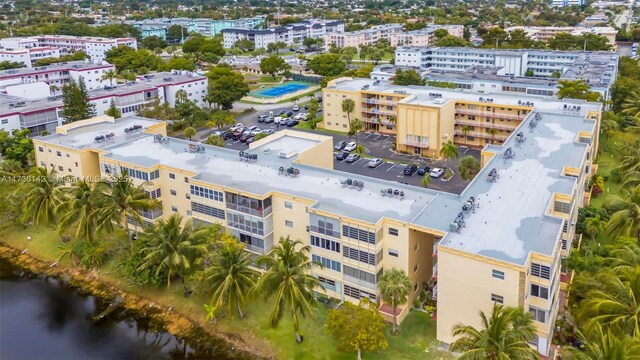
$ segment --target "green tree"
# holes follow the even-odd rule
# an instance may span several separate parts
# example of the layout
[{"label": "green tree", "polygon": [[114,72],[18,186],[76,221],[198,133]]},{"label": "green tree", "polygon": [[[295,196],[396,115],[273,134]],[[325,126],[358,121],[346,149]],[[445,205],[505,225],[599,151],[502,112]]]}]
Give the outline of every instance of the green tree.
[{"label": "green tree", "polygon": [[179,25],[171,25],[167,30],[167,40],[171,43],[178,43],[182,42],[183,38],[187,37],[188,35],[188,29]]},{"label": "green tree", "polygon": [[250,256],[244,249],[244,243],[225,242],[220,248],[215,251],[211,260],[212,265],[203,272],[202,286],[212,292],[210,304],[217,309],[227,308],[227,313],[231,316],[236,310],[239,317],[243,318],[242,306],[244,303],[249,292],[256,284],[259,274],[256,270],[252,269],[252,260]]},{"label": "green tree", "polygon": [[611,195],[605,204],[608,209],[613,212],[607,224],[607,231],[612,236],[618,236],[622,235],[633,236],[640,242],[640,186],[630,190],[622,190],[622,196]]},{"label": "green tree", "polygon": [[310,69],[316,74],[323,76],[337,76],[341,74],[347,70],[346,63],[340,54],[327,53],[318,55],[309,60],[307,64]]},{"label": "green tree", "polygon": [[113,85],[113,80],[117,79],[117,74],[115,70],[113,69],[111,69],[104,72],[103,73],[101,77],[102,82],[103,81],[108,80],[110,83],[110,85]]},{"label": "green tree", "polygon": [[150,50],[161,49],[165,49],[163,48],[167,47],[167,43],[160,37],[156,36],[149,36],[144,38],[141,42],[144,47]]},{"label": "green tree", "polygon": [[358,306],[349,302],[344,302],[340,308],[329,310],[326,327],[326,332],[335,338],[338,342],[338,350],[346,352],[357,352],[357,359],[360,360],[362,352],[370,352],[387,349],[388,345],[387,341],[384,335],[384,321],[375,304],[370,303],[369,299],[363,298]]},{"label": "green tree", "polygon": [[582,332],[578,331],[578,339],[582,345],[579,349],[569,346],[563,346],[561,350],[562,359],[571,360],[610,360],[615,359],[636,360],[640,359],[640,338],[628,336],[618,337],[609,330],[605,331],[599,326],[595,326],[593,330],[589,331],[590,336],[586,336]]},{"label": "green tree", "polygon": [[397,69],[394,77],[393,78],[393,83],[396,85],[402,85],[406,86],[411,85],[416,85],[425,86],[426,82],[420,75],[418,72],[412,69],[405,70]]},{"label": "green tree", "polygon": [[422,177],[421,181],[421,185],[426,188],[431,184],[432,180],[432,178],[428,175],[430,174],[426,174]]},{"label": "green tree", "polygon": [[218,128],[220,130],[226,126],[232,125],[236,123],[235,118],[230,113],[223,111],[217,111],[212,114],[209,122],[207,122],[206,126],[211,128],[214,127]]},{"label": "green tree", "polygon": [[449,163],[450,159],[457,158],[458,158],[459,154],[459,152],[456,145],[450,140],[443,144],[439,152],[442,157],[446,158],[446,165],[447,169],[450,169]]},{"label": "green tree", "polygon": [[291,66],[284,61],[284,59],[277,55],[270,55],[270,56],[262,58],[260,65],[260,70],[264,73],[269,74],[275,79],[277,74],[282,72],[291,68]]},{"label": "green tree", "polygon": [[600,93],[592,91],[590,91],[590,87],[588,83],[584,80],[559,80],[559,89],[557,94],[560,99],[569,98],[578,99],[582,99],[595,102],[597,101],[601,101],[602,97]]},{"label": "green tree", "polygon": [[196,132],[195,128],[191,127],[187,127],[184,131],[184,136],[189,138],[189,141],[191,141],[193,136],[197,133]]},{"label": "green tree", "polygon": [[450,345],[450,351],[463,353],[459,358],[460,360],[477,359],[495,360],[504,359],[526,359],[535,360],[539,359],[538,353],[527,343],[535,337],[535,328],[530,315],[523,312],[522,308],[516,308],[506,307],[495,303],[489,318],[484,312],[480,311],[482,327],[478,329],[468,325],[458,324],[453,327],[453,336],[458,339]]},{"label": "green tree", "polygon": [[0,64],[0,70],[5,70],[18,68],[22,68],[24,65],[23,63],[19,62],[1,61]]},{"label": "green tree", "polygon": [[64,106],[61,112],[61,116],[68,122],[72,122],[90,118],[96,116],[95,104],[90,101],[84,80],[81,76],[77,82],[70,78],[70,82],[62,87],[62,98]]},{"label": "green tree", "polygon": [[629,96],[625,98],[624,102],[622,105],[622,113],[629,116],[634,119],[640,120],[640,94],[638,91],[634,91],[629,94]]},{"label": "green tree", "polygon": [[45,167],[34,167],[29,172],[29,180],[19,187],[17,191],[25,194],[23,205],[23,221],[32,220],[34,225],[38,227],[42,224],[47,225],[55,224],[55,208],[60,203],[59,196],[63,183],[58,179],[56,170],[49,170]]},{"label": "green tree", "polygon": [[470,155],[468,155],[460,159],[458,166],[458,171],[460,176],[463,180],[468,181],[474,178],[479,172],[481,168],[480,162],[477,159]]},{"label": "green tree", "polygon": [[31,134],[28,129],[15,129],[10,133],[0,129],[0,153],[4,160],[11,160],[19,162],[22,167],[24,167],[28,165],[33,157],[33,151],[34,149],[32,140],[30,138]]},{"label": "green tree", "polygon": [[369,59],[373,62],[374,65],[377,65],[382,58],[383,58],[385,54],[385,50],[374,46],[375,47],[370,47],[367,55]]},{"label": "green tree", "polygon": [[357,118],[353,118],[349,123],[350,134],[355,135],[355,139],[356,145],[358,142],[358,132],[362,130],[364,125],[362,121],[361,120]]},{"label": "green tree", "polygon": [[269,316],[269,323],[272,328],[276,328],[283,318],[286,312],[290,312],[296,340],[299,344],[303,339],[300,333],[300,317],[305,318],[308,314],[313,314],[316,302],[313,291],[320,286],[319,280],[310,273],[314,266],[322,266],[309,260],[310,246],[303,246],[299,240],[292,241],[288,238],[281,238],[277,246],[272,249],[270,253],[259,257],[257,262],[259,266],[265,266],[267,270],[258,281],[255,288],[256,292],[264,295],[266,299],[273,296],[273,306]]},{"label": "green tree", "polygon": [[346,113],[348,123],[351,123],[351,118],[350,116],[353,112],[355,108],[355,104],[354,100],[349,98],[346,98],[342,100],[341,107],[343,113]]},{"label": "green tree", "polygon": [[107,115],[113,117],[114,119],[118,119],[122,117],[121,111],[118,109],[113,98],[112,98],[110,103],[110,107],[105,111],[105,115]]},{"label": "green tree", "polygon": [[58,197],[58,205],[54,208],[54,212],[59,220],[58,227],[60,233],[72,227],[75,227],[74,241],[80,241],[85,240],[91,242],[95,240],[97,225],[100,222],[99,217],[103,215],[101,205],[99,201],[100,197],[99,193],[106,184],[101,182],[91,184],[83,180],[60,190]]},{"label": "green tree", "polygon": [[210,70],[207,74],[209,79],[208,90],[204,100],[210,104],[216,104],[217,107],[220,107],[224,110],[233,108],[233,103],[239,100],[248,94],[250,90],[248,85],[243,75],[226,67],[219,66]]},{"label": "green tree", "polygon": [[606,151],[608,143],[609,138],[611,134],[612,133],[618,130],[619,130],[619,125],[617,121],[610,119],[603,119],[600,129],[602,134],[604,135],[603,143],[604,147],[605,152]]},{"label": "green tree", "polygon": [[340,50],[340,53],[342,57],[342,58],[348,66],[352,63],[354,57],[357,53],[358,52],[357,48],[353,47],[345,47]]},{"label": "green tree", "polygon": [[393,308],[393,324],[392,333],[397,333],[397,315],[396,311],[397,307],[407,303],[409,295],[411,291],[411,281],[404,271],[396,268],[391,268],[383,273],[378,281],[378,285],[383,301]]},{"label": "green tree", "polygon": [[247,52],[252,51],[255,49],[255,45],[252,40],[246,39],[239,39],[234,45],[234,47],[241,49],[243,52]]},{"label": "green tree", "polygon": [[463,38],[458,37],[450,35],[446,36],[436,41],[436,46],[445,47],[466,47],[471,46],[471,43]]},{"label": "green tree", "polygon": [[162,219],[152,226],[146,228],[140,237],[149,243],[149,247],[142,250],[144,256],[144,262],[139,268],[140,270],[151,269],[156,269],[156,275],[161,272],[166,272],[167,289],[170,288],[172,275],[178,276],[185,285],[185,276],[192,271],[197,260],[207,252],[207,246],[206,229],[194,227],[191,220],[187,221],[184,226],[181,226],[183,219],[179,214],[173,214],[167,219]]},{"label": "green tree", "polygon": [[607,221],[601,219],[600,215],[595,215],[597,216],[591,217],[586,219],[585,224],[586,233],[591,237],[592,244],[595,245],[596,236],[601,233],[606,229]]},{"label": "green tree", "polygon": [[221,147],[225,147],[225,143],[224,139],[220,136],[216,135],[210,135],[205,139],[204,143],[209,145]]}]

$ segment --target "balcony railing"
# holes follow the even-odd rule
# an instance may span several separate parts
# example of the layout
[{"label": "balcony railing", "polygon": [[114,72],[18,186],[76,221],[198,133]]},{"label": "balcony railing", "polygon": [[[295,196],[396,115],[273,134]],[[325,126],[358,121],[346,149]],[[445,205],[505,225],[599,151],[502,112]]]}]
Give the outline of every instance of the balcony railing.
[{"label": "balcony railing", "polygon": [[423,148],[429,148],[429,145],[421,142],[411,141],[406,141],[403,143],[400,144],[411,146]]},{"label": "balcony railing", "polygon": [[481,138],[502,141],[506,140],[508,136],[498,135],[492,135],[482,132],[470,132],[466,133],[461,130],[456,130],[454,131],[455,135],[468,136],[476,137]]},{"label": "balcony railing", "polygon": [[457,119],[455,119],[455,125],[467,125],[471,126],[487,128],[491,128],[505,130],[509,130],[514,131],[517,127],[517,125],[511,125],[497,124],[492,122]]},{"label": "balcony railing", "polygon": [[523,120],[527,115],[516,115],[497,113],[492,112],[488,111],[478,111],[459,108],[454,111],[458,114],[472,115],[493,118],[504,119],[519,120]]},{"label": "balcony railing", "polygon": [[339,239],[341,236],[340,232],[331,230],[329,229],[323,228],[313,225],[310,226],[310,231],[329,236]]},{"label": "balcony railing", "polygon": [[140,211],[139,213],[141,217],[148,219],[155,219],[163,215],[163,211],[162,208],[158,208],[150,211]]},{"label": "balcony railing", "polygon": [[435,300],[437,300],[437,284],[433,287],[432,292],[432,298]]},{"label": "balcony railing", "polygon": [[245,206],[228,202],[226,204],[227,208],[248,214],[261,217],[265,217],[272,213],[272,207],[270,206],[264,209],[255,209]]}]

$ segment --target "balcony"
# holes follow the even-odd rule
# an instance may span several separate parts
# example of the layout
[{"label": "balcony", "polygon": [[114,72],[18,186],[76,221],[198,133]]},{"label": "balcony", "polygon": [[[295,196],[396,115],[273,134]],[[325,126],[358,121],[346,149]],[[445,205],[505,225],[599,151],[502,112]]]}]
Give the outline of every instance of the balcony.
[{"label": "balcony", "polygon": [[313,225],[312,224],[309,228],[310,231],[316,233],[325,235],[340,239],[341,235],[340,232],[329,229],[323,228]]},{"label": "balcony", "polygon": [[393,116],[397,116],[397,112],[396,112],[392,110],[385,110],[373,108],[363,108],[362,112],[363,116],[363,118],[367,114],[386,115]]},{"label": "balcony", "polygon": [[432,270],[432,280],[433,280],[437,279],[437,275],[438,269],[437,262],[436,262],[433,267]]},{"label": "balcony", "polygon": [[467,125],[476,127],[489,128],[512,131],[516,129],[518,125],[510,125],[498,124],[491,122],[483,121],[465,120],[455,118],[455,125]]},{"label": "balcony", "polygon": [[414,146],[414,147],[425,148],[429,148],[429,145],[421,142],[411,141],[406,141],[403,143],[401,143],[401,145]]},{"label": "balcony", "polygon": [[437,300],[437,284],[435,285],[434,286],[432,290],[432,296],[433,300]]},{"label": "balcony", "polygon": [[152,220],[162,216],[163,215],[163,211],[161,207],[159,208],[148,211],[141,211],[139,212],[140,216],[146,219],[150,219]]},{"label": "balcony", "polygon": [[263,200],[256,199],[236,194],[230,193],[226,193],[226,208],[237,211],[251,215],[261,217],[265,217],[272,213],[272,205],[270,197]]},{"label": "balcony", "polygon": [[433,247],[433,256],[437,256],[437,247],[439,243],[439,241],[435,241]]},{"label": "balcony", "polygon": [[465,133],[461,130],[456,130],[454,131],[455,135],[476,137],[498,141],[502,141],[506,140],[508,136],[498,135],[492,135],[482,132],[471,132]]},{"label": "balcony", "polygon": [[458,108],[454,111],[458,114],[461,114],[478,116],[492,118],[502,119],[519,120],[519,121],[523,120],[526,116],[525,114],[521,115],[504,114],[487,111],[480,111]]},{"label": "balcony", "polygon": [[256,208],[258,209],[256,209],[242,205],[235,204],[231,203],[227,203],[226,206],[229,209],[260,217],[265,217],[272,213],[272,207],[270,206],[264,209]]}]

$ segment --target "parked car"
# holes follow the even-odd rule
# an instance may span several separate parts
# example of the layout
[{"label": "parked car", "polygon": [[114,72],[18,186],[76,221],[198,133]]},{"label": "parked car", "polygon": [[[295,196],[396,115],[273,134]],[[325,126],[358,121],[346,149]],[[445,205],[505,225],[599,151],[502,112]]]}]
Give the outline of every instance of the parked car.
[{"label": "parked car", "polygon": [[274,133],[275,131],[272,129],[264,129],[263,128],[262,133],[269,135]]},{"label": "parked car", "polygon": [[378,158],[374,158],[369,161],[368,166],[370,168],[375,168],[379,166],[384,162],[383,160]]},{"label": "parked car", "polygon": [[244,128],[244,125],[241,123],[237,123],[230,127],[230,130],[233,131],[237,130],[241,128]]},{"label": "parked car", "polygon": [[274,118],[272,116],[268,116],[264,121],[266,123],[270,123],[274,122]]},{"label": "parked car", "polygon": [[248,128],[246,129],[252,131],[257,129],[258,131],[259,129],[259,127],[254,125],[255,126],[251,126]]},{"label": "parked car", "polygon": [[355,150],[357,145],[356,142],[348,142],[343,149],[345,151],[351,152],[351,151]]},{"label": "parked car", "polygon": [[261,132],[262,132],[262,130],[258,128],[256,129],[255,129],[251,131],[250,130],[250,134],[255,136],[256,135]]},{"label": "parked car", "polygon": [[268,115],[261,115],[259,116],[258,117],[258,122],[265,122],[265,120],[270,116]]},{"label": "parked car", "polygon": [[249,132],[244,134],[238,139],[242,142],[245,142],[250,138],[254,136],[251,132]]},{"label": "parked car", "polygon": [[294,119],[290,119],[286,122],[286,126],[289,127],[293,127],[299,124],[299,121]]},{"label": "parked car", "polygon": [[232,135],[233,140],[239,140],[239,138],[243,135],[244,131],[245,130],[240,129],[233,132]]},{"label": "parked car", "polygon": [[409,165],[404,169],[403,174],[408,176],[412,176],[418,169],[417,165],[413,164],[411,165]]},{"label": "parked car", "polygon": [[283,110],[279,111],[277,115],[281,116],[282,115],[286,114],[287,112],[286,110]]},{"label": "parked car", "polygon": [[287,117],[291,117],[295,114],[291,111],[290,111],[286,113]]},{"label": "parked car", "polygon": [[322,97],[317,97],[317,101],[318,103],[322,103]]},{"label": "parked car", "polygon": [[430,177],[438,178],[442,176],[444,173],[444,169],[440,168],[433,168],[429,174]]},{"label": "parked car", "polygon": [[233,132],[231,131],[226,131],[220,136],[225,140],[229,140],[233,138]]},{"label": "parked car", "polygon": [[360,155],[356,153],[353,153],[351,154],[344,160],[348,163],[352,163],[358,161],[360,159]]},{"label": "parked car", "polygon": [[274,119],[274,123],[277,124],[281,124],[281,122],[283,119],[284,118],[280,116],[276,116]]},{"label": "parked car", "polygon": [[304,106],[304,110],[308,110],[309,108],[309,104],[305,104]]},{"label": "parked car", "polygon": [[336,160],[337,160],[341,161],[346,159],[349,155],[350,153],[346,151],[342,151],[336,156]]},{"label": "parked car", "polygon": [[338,141],[334,146],[334,150],[335,150],[339,151],[344,149],[347,144],[345,141]]},{"label": "parked car", "polygon": [[300,108],[297,104],[293,106],[292,110],[295,112],[299,111],[300,109]]},{"label": "parked car", "polygon": [[299,113],[294,116],[294,119],[298,120],[302,120],[302,121],[306,120],[306,116],[307,114],[303,112]]},{"label": "parked car", "polygon": [[252,143],[255,139],[255,138],[256,137],[252,136],[248,138],[245,142],[248,144]]},{"label": "parked car", "polygon": [[423,165],[425,166],[421,166],[418,170],[417,173],[422,176],[429,173],[431,169],[429,166]]}]

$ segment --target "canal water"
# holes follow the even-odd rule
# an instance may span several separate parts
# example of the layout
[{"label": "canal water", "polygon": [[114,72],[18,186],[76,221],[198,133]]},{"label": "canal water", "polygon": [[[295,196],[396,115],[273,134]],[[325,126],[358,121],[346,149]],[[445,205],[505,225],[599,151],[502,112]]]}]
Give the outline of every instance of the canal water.
[{"label": "canal water", "polygon": [[71,360],[76,359],[90,360],[115,359],[220,359],[241,358],[223,351],[216,353],[214,349],[194,349],[184,342],[158,329],[146,319],[136,319],[123,310],[117,310],[99,321],[93,319],[110,305],[92,296],[86,296],[54,279],[47,279],[25,274],[5,262],[0,261],[0,359],[6,360],[59,359]]}]

